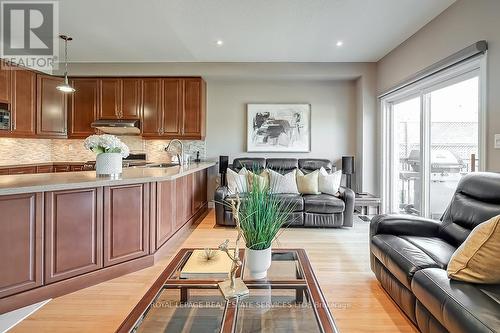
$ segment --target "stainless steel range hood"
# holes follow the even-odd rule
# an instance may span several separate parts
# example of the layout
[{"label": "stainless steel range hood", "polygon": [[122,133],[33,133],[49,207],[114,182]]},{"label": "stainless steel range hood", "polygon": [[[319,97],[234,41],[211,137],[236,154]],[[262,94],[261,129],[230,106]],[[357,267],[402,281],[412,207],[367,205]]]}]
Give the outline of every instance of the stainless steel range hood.
[{"label": "stainless steel range hood", "polygon": [[140,135],[140,120],[129,120],[121,119],[119,120],[98,120],[92,123],[91,126],[105,133],[116,135]]}]

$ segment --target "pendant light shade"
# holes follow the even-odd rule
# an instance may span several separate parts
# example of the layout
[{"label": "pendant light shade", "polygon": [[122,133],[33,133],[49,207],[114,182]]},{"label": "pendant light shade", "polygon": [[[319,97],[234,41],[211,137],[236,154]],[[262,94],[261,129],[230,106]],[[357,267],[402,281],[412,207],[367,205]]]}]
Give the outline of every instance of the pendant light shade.
[{"label": "pendant light shade", "polygon": [[72,40],[72,38],[68,36],[64,35],[60,35],[59,37],[64,40],[65,46],[65,66],[64,83],[56,87],[59,91],[66,93],[71,93],[75,92],[75,89],[69,84],[68,75],[68,60],[67,43]]}]

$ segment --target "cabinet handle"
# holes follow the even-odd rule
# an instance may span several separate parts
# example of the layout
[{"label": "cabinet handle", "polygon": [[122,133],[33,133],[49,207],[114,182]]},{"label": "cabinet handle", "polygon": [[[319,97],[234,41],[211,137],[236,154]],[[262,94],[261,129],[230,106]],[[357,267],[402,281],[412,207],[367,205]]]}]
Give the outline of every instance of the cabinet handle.
[{"label": "cabinet handle", "polygon": [[16,126],[15,121],[12,121],[12,130],[15,131],[16,130]]}]

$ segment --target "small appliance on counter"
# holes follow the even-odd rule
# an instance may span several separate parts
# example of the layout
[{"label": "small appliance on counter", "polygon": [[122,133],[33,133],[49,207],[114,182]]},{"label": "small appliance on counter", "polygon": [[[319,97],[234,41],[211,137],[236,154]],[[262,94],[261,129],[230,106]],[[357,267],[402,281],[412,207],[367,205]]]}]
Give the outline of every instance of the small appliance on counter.
[{"label": "small appliance on counter", "polygon": [[0,130],[3,130],[7,131],[11,130],[11,113],[9,109],[9,105],[5,103],[0,103]]}]

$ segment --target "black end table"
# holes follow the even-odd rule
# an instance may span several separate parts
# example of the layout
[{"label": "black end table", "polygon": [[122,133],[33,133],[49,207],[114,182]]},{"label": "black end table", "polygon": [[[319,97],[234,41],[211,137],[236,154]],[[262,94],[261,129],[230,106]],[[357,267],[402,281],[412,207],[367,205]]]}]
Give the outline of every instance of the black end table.
[{"label": "black end table", "polygon": [[376,207],[377,209],[377,214],[380,214],[381,206],[381,198],[378,197],[372,194],[365,192],[361,192],[363,193],[356,193],[355,198],[355,205],[354,203],[355,209],[359,207],[359,213],[364,215],[368,215],[369,211],[369,207]]}]

